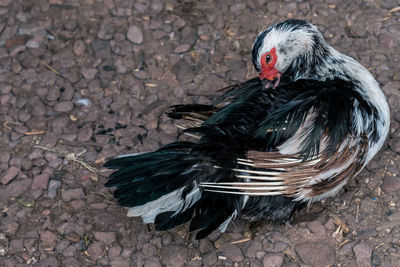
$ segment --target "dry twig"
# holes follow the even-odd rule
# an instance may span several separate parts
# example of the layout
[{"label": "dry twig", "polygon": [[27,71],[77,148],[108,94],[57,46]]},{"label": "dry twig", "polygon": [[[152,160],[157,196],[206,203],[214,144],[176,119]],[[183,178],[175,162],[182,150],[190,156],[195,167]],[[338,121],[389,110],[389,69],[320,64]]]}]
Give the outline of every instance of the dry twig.
[{"label": "dry twig", "polygon": [[44,61],[40,61],[40,64],[44,65],[46,68],[53,72],[57,75],[60,75],[60,73],[55,69],[49,65],[45,62]]}]

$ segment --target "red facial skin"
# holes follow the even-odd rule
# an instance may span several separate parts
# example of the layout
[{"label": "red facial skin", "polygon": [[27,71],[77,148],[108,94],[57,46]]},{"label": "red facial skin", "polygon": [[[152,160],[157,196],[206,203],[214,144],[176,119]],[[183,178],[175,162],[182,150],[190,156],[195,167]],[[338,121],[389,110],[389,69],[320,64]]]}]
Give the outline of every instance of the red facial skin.
[{"label": "red facial skin", "polygon": [[[275,79],[279,79],[274,83],[274,88],[279,84],[279,80],[281,75],[281,73],[275,69],[275,65],[277,61],[276,49],[274,46],[270,51],[266,53],[261,56],[261,70],[259,76],[260,80],[263,81],[263,80],[274,81]],[[271,57],[267,64],[267,56]]]}]

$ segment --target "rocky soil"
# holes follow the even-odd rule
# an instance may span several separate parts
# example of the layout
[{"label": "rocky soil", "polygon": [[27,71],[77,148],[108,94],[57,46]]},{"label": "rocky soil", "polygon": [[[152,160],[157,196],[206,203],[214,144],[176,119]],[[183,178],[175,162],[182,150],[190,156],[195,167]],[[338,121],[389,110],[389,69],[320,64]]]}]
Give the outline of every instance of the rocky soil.
[{"label": "rocky soil", "polygon": [[[348,0],[278,1],[256,0],[235,1],[143,0],[0,0],[0,266],[188,266],[400,266],[400,159],[400,76],[400,10],[397,0]],[[187,230],[187,224],[166,232],[158,232],[138,219],[126,217],[126,209],[116,206],[109,190],[103,186],[109,172],[101,167],[105,160],[120,153],[148,151],[175,140],[177,129],[163,113],[169,105],[180,103],[208,103],[218,88],[255,76],[249,55],[252,44],[258,32],[267,26],[289,18],[306,19],[317,25],[329,43],[341,51],[357,59],[371,71],[380,83],[390,103],[392,118],[390,135],[384,147],[361,174],[344,188],[337,197],[315,205],[302,213],[289,225],[261,224],[255,227],[239,219],[222,235],[217,232],[198,242]]]}]

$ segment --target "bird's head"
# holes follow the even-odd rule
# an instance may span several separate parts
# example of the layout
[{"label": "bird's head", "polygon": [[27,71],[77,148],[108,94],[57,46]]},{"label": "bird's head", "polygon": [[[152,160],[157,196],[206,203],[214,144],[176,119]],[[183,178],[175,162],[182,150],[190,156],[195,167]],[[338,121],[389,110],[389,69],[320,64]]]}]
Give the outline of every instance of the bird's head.
[{"label": "bird's head", "polygon": [[325,41],[320,33],[315,26],[305,21],[299,20],[288,20],[272,26],[261,32],[256,39],[252,52],[252,59],[255,67],[259,74],[260,79],[266,89],[270,88],[274,88],[278,86],[281,76],[293,67],[293,63],[296,62],[296,67],[306,68],[312,60],[316,46]]}]

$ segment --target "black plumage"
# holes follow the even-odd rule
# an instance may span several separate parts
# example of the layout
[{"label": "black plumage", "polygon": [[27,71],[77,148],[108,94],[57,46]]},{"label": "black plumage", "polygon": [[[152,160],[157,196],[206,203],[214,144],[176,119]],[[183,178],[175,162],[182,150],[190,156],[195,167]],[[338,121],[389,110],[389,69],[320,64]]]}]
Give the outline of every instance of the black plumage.
[{"label": "black plumage", "polygon": [[[198,231],[196,238],[203,238],[217,228],[224,231],[231,220],[240,215],[252,220],[265,220],[273,222],[285,222],[308,201],[318,200],[334,194],[352,177],[356,175],[370,159],[369,151],[378,152],[374,145],[380,148],[388,123],[383,118],[381,107],[368,98],[363,90],[362,82],[341,69],[323,65],[328,62],[362,68],[346,58],[334,56],[320,34],[309,24],[303,21],[291,20],[270,27],[259,35],[253,48],[252,57],[257,71],[271,71],[258,61],[270,34],[294,32],[309,35],[311,52],[297,55],[282,72],[276,71],[279,80],[269,81],[277,85],[272,88],[257,78],[231,86],[210,105],[193,104],[172,106],[167,113],[171,118],[186,122],[180,135],[189,135],[192,141],[178,141],[164,146],[157,151],[118,157],[107,162],[104,166],[115,170],[105,186],[116,187],[114,194],[119,204],[130,208],[128,212],[129,216],[141,216],[146,223],[154,222],[157,230],[166,230],[190,221],[189,231]],[[275,57],[289,56],[286,44],[277,43]],[[296,35],[289,35],[289,41],[296,41]]]}]

